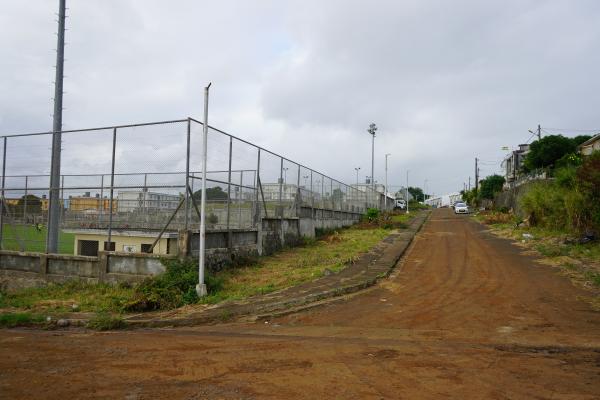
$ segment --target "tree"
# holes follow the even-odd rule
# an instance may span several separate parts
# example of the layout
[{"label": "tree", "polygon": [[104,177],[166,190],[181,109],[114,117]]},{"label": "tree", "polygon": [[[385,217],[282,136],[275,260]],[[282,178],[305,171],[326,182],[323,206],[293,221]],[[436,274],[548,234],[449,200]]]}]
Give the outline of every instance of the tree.
[{"label": "tree", "polygon": [[337,188],[333,190],[332,195],[332,200],[336,202],[340,202],[343,201],[344,195],[344,193],[338,188]]},{"label": "tree", "polygon": [[501,191],[504,183],[505,182],[505,178],[499,175],[495,174],[487,177],[483,180],[481,182],[479,193],[479,197],[485,199],[493,199],[495,194]]},{"label": "tree", "polygon": [[[211,200],[227,200],[228,196],[227,192],[223,191],[221,187],[217,186],[210,188],[206,188],[206,200],[210,201]],[[197,200],[201,200],[201,190],[199,190],[194,193],[194,198]]]},{"label": "tree", "polygon": [[424,198],[424,194],[422,189],[418,187],[408,187],[408,192],[412,195],[414,200],[419,201],[423,200]]},{"label": "tree", "polygon": [[554,167],[556,162],[565,156],[576,151],[576,147],[590,137],[584,135],[573,138],[568,138],[561,135],[549,135],[533,142],[530,147],[530,150],[524,161],[524,170],[529,171],[539,168]]}]

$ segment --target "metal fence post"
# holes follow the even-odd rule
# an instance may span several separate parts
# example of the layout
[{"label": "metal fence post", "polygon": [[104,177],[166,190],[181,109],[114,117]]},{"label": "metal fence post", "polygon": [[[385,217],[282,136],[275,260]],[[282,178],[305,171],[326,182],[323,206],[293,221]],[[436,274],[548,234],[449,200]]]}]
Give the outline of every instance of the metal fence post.
[{"label": "metal fence post", "polygon": [[109,210],[109,216],[108,239],[108,250],[112,249],[111,248],[112,231],[113,217],[113,210],[114,186],[115,164],[116,144],[117,128],[113,128],[112,152],[111,169],[110,189]]},{"label": "metal fence post", "polygon": [[0,249],[3,249],[3,225],[4,221],[3,217],[4,213],[5,201],[5,183],[6,161],[7,137],[3,137],[3,154],[2,173],[0,205]]},{"label": "metal fence post", "polygon": [[261,150],[259,146],[257,154],[257,167],[255,175],[255,208],[256,206],[255,213],[255,223],[257,227],[261,220],[261,212],[259,198],[259,192],[260,170]]},{"label": "metal fence post", "polygon": [[297,184],[296,206],[296,217],[300,217],[301,204],[300,203],[302,200],[302,198],[300,186],[300,177],[301,169],[300,165],[298,165]]},{"label": "metal fence post", "polygon": [[227,211],[226,219],[227,239],[228,245],[228,249],[232,250],[231,249],[232,241],[232,233],[230,224],[231,194],[231,179],[232,157],[232,146],[233,140],[231,136],[229,136],[229,143],[228,166],[228,170],[227,193],[227,206],[226,213]]},{"label": "metal fence post", "polygon": [[242,228],[242,211],[243,191],[243,178],[244,170],[240,170],[240,185],[237,192],[238,194],[237,198],[238,204],[238,224],[237,228],[240,229]]},{"label": "metal fence post", "polygon": [[187,129],[186,138],[187,142],[186,146],[186,166],[185,187],[186,185],[185,192],[185,230],[187,231],[189,227],[189,214],[190,210],[189,203],[189,189],[188,191],[189,186],[190,152],[190,147],[191,125],[191,121],[188,117],[187,124]]},{"label": "metal fence post", "polygon": [[102,220],[103,220],[104,208],[104,197],[103,193],[104,183],[104,174],[102,174],[101,177],[101,183],[100,196],[99,209],[100,207],[98,226],[100,229],[103,225]]},{"label": "metal fence post", "polygon": [[28,193],[28,176],[25,176],[25,189],[24,202],[23,215],[24,223],[27,223],[27,218],[26,214],[27,210],[27,205],[28,197],[27,199]]},{"label": "metal fence post", "polygon": [[279,208],[280,218],[283,218],[283,205],[282,200],[283,180],[283,159],[284,158],[280,157],[280,167],[279,188]]},{"label": "metal fence post", "polygon": [[313,184],[313,172],[311,168],[310,173],[310,183],[311,203],[311,218],[314,219],[315,219],[314,210],[314,202],[315,200]]}]

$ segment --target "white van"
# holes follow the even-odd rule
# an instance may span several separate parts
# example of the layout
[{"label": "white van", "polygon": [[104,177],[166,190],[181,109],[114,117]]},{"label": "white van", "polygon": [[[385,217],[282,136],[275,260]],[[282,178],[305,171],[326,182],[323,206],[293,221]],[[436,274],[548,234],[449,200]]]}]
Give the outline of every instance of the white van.
[{"label": "white van", "polygon": [[397,209],[402,209],[402,210],[406,209],[406,201],[403,199],[396,199],[394,208]]}]

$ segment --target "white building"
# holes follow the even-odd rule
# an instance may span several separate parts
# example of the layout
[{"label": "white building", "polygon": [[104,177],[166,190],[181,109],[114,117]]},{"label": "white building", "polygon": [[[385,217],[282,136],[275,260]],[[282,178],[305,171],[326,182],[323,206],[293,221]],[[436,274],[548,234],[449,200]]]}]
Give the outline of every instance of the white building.
[{"label": "white building", "polygon": [[153,192],[149,192],[145,190],[137,190],[135,191],[119,191],[117,197],[118,201],[117,208],[118,212],[148,211],[171,210],[175,210],[181,200],[180,196],[171,194]]},{"label": "white building", "polygon": [[425,204],[434,207],[448,207],[459,201],[462,201],[462,197],[460,193],[456,192],[451,193],[437,196],[433,196],[425,200]]},{"label": "white building", "polygon": [[[259,192],[259,200],[263,195],[265,201],[279,201],[280,189],[281,191],[281,201],[291,201],[295,200],[298,192],[298,186],[294,184],[264,183],[262,186],[262,194]],[[314,197],[315,201],[321,200],[321,194],[310,190],[300,185],[300,194],[303,201],[307,201]]]}]

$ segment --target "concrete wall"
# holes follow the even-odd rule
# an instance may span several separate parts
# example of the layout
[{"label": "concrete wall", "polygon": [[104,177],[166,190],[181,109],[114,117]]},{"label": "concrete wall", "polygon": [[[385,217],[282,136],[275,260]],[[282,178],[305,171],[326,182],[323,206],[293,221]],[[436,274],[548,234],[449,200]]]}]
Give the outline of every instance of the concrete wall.
[{"label": "concrete wall", "polygon": [[99,257],[91,257],[68,255],[62,255],[38,253],[24,253],[12,251],[0,251],[0,279],[3,285],[9,288],[15,288],[31,286],[38,286],[48,282],[59,283],[74,279],[82,280],[95,283],[102,282],[114,283],[123,282],[138,282],[149,276],[155,275],[165,270],[159,255],[147,254],[115,253],[100,252]]},{"label": "concrete wall", "polygon": [[522,209],[520,205],[520,198],[535,184],[540,181],[535,181],[523,184],[514,188],[508,189],[501,192],[496,195],[493,202],[494,208],[498,209],[504,207],[508,208],[509,210],[512,209],[515,215],[518,215],[524,218],[527,217]]},{"label": "concrete wall", "polygon": [[[98,257],[90,257],[75,255],[59,255],[39,253],[25,253],[9,251],[0,251],[0,278],[8,286],[17,287],[39,285],[48,282],[63,282],[73,278],[94,282],[137,282],[147,277],[161,273],[166,269],[160,261],[160,257],[173,258],[175,255],[113,252],[99,251]],[[238,261],[246,258],[271,254],[286,246],[295,246],[302,242],[302,237],[315,237],[315,229],[334,229],[349,226],[359,221],[361,214],[351,212],[299,207],[295,218],[263,218],[257,229],[223,230],[212,230],[206,233],[207,262],[206,266],[209,271],[218,271],[229,267]],[[180,231],[177,245],[180,257],[198,257],[199,241],[199,233]],[[161,239],[161,250],[166,247],[166,239]],[[107,238],[103,236],[96,238],[102,242]],[[120,250],[118,243],[116,249]]]}]

